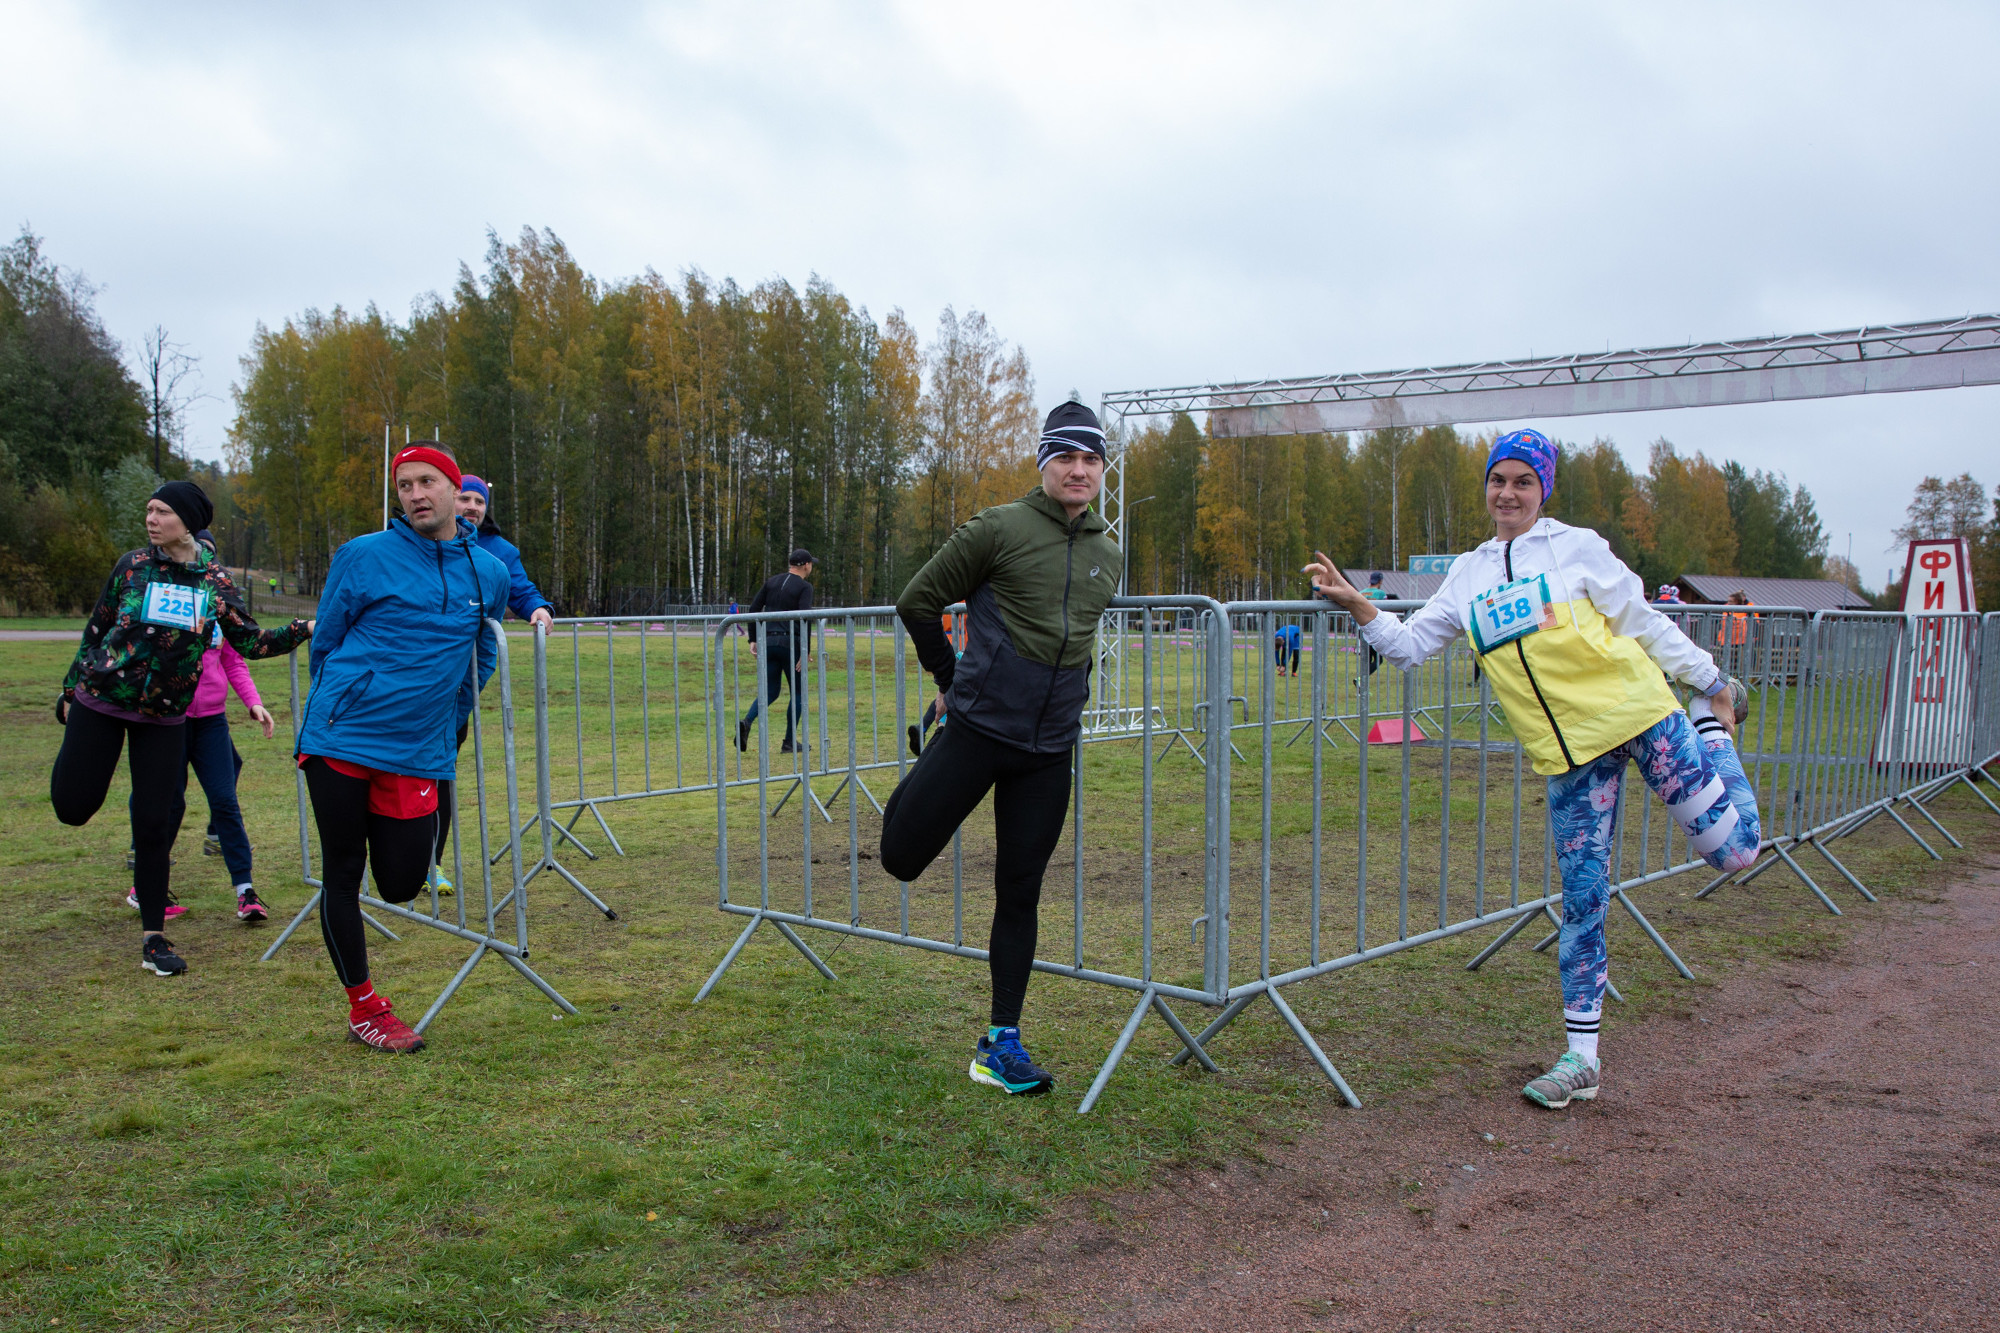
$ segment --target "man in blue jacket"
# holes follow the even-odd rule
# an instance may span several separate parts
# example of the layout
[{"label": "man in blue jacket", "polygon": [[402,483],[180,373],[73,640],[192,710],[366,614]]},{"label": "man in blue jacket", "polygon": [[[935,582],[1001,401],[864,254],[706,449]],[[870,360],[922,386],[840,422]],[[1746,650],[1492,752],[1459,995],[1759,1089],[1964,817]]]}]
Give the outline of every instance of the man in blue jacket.
[{"label": "man in blue jacket", "polygon": [[477,532],[476,540],[479,547],[499,560],[509,573],[508,606],[518,618],[546,625],[553,624],[552,605],[527,574],[518,548],[502,535],[490,516],[490,487],[481,477],[467,473],[460,478],[457,505],[459,515],[469,520]]},{"label": "man in blue jacket", "polygon": [[[350,999],[349,1036],[377,1049],[395,1052],[420,1050],[424,1041],[396,1017],[370,980],[359,900],[363,870],[371,863],[378,892],[388,902],[414,899],[430,869],[440,821],[439,789],[456,771],[455,731],[464,725],[494,667],[498,645],[487,621],[501,615],[508,596],[507,568],[475,544],[473,527],[454,510],[461,475],[450,453],[434,442],[406,448],[394,459],[394,481],[403,511],[386,530],[353,539],[336,551],[321,595],[297,757],[306,779],[323,850],[321,928],[334,968]],[[456,691],[438,688],[455,679]]]}]

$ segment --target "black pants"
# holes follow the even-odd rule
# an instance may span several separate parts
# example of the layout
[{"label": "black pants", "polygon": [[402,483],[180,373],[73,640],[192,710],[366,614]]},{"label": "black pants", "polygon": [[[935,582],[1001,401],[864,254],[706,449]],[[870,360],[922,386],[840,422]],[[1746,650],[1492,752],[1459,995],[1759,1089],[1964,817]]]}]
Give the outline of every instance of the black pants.
[{"label": "black pants", "polygon": [[[438,785],[437,828],[432,863],[441,867],[446,844],[451,834],[454,809],[454,780],[441,780]],[[460,726],[457,733],[457,747],[461,754],[469,732],[469,718],[467,723]]]},{"label": "black pants", "polygon": [[368,811],[369,781],[336,772],[322,757],[308,759],[304,769],[322,850],[320,925],[334,968],[343,986],[356,986],[369,978],[360,896],[363,873],[371,862],[378,895],[387,902],[404,903],[414,899],[426,880],[436,837],[437,814],[397,820]]},{"label": "black pants", "polygon": [[996,849],[994,916],[989,941],[989,967],[992,981],[991,1024],[1017,1027],[1037,945],[1039,901],[1044,873],[1062,832],[1070,790],[1070,753],[1034,754],[991,739],[954,720],[943,728],[892,794],[886,806],[880,850],[881,866],[898,880],[915,880],[950,842],[953,834],[991,789],[993,793]]},{"label": "black pants", "polygon": [[793,722],[795,717],[802,719],[804,707],[803,675],[794,671],[791,640],[767,632],[762,647],[764,685],[759,699],[754,702],[740,722],[745,728],[754,723],[762,705],[777,703],[781,685],[790,689],[791,707],[786,714],[785,741],[789,744],[793,739]]},{"label": "black pants", "polygon": [[1301,651],[1299,647],[1288,646],[1284,641],[1278,641],[1275,650],[1275,659],[1276,665],[1280,671],[1285,669],[1288,654],[1291,673],[1295,676],[1298,671],[1300,661]]},{"label": "black pants", "polygon": [[130,808],[135,863],[134,884],[140,904],[143,931],[161,931],[169,895],[170,854],[185,812],[186,744],[184,724],[131,723],[74,703],[68,706],[63,740],[51,774],[51,802],[58,819],[67,826],[84,826],[101,807],[129,736],[129,771],[133,792]]}]

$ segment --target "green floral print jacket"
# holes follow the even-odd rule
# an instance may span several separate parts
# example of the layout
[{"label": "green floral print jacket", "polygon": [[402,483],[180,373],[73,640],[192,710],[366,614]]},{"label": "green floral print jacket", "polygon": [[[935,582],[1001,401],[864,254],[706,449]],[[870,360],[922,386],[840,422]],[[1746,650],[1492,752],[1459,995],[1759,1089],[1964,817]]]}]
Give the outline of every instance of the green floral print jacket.
[{"label": "green floral print jacket", "polygon": [[287,653],[310,637],[306,620],[299,619],[278,630],[262,630],[248,614],[225,568],[208,549],[198,547],[195,560],[181,563],[154,546],[124,554],[116,563],[83,630],[78,650],[62,684],[64,706],[80,691],[123,712],[170,722],[183,716],[193,699],[203,655],[216,631],[246,658],[265,658]]}]

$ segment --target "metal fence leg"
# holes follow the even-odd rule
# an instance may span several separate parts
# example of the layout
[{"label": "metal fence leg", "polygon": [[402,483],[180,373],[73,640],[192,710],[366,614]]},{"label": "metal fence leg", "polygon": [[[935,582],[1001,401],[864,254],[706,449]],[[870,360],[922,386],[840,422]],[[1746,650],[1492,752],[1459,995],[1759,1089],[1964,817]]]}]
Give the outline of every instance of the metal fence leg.
[{"label": "metal fence leg", "polygon": [[388,939],[400,943],[400,938],[364,909],[360,913],[365,923],[371,926]]},{"label": "metal fence leg", "polygon": [[413,1027],[417,1033],[422,1034],[475,968],[488,951],[486,943],[480,943]]},{"label": "metal fence leg", "polygon": [[1804,870],[1785,848],[1781,847],[1772,848],[1782,860],[1816,896],[1831,914],[1838,916],[1844,913]]},{"label": "metal fence leg", "polygon": [[1220,1073],[1219,1068],[1160,995],[1154,993],[1153,1006],[1183,1044],[1183,1056],[1190,1055],[1198,1061],[1207,1072]]},{"label": "metal fence leg", "polygon": [[1127,1049],[1155,997],[1155,991],[1149,987],[1142,994],[1110,1052],[1078,1107],[1077,1114],[1086,1114],[1093,1108]]},{"label": "metal fence leg", "polygon": [[1623,890],[1614,890],[1612,895],[1626,910],[1646,934],[1655,946],[1684,979],[1695,980],[1694,975],[1649,921],[1639,910]]},{"label": "metal fence leg", "polygon": [[838,977],[830,968],[803,940],[788,923],[774,920],[772,924],[828,981],[837,981]]},{"label": "metal fence leg", "polygon": [[1966,774],[1961,774],[1958,780],[1966,786],[1997,815],[2000,815],[2000,807],[1978,786],[1976,780],[1967,774],[1982,774],[1982,770],[1974,768],[1968,770]]},{"label": "metal fence leg", "polygon": [[1810,845],[1849,882],[1851,886],[1867,900],[1872,903],[1879,902],[1878,898],[1837,858],[1816,838],[1808,837],[1803,845]]},{"label": "metal fence leg", "polygon": [[1888,804],[1881,808],[1934,860],[1943,860],[1941,854],[1931,847],[1903,817]]},{"label": "metal fence leg", "polygon": [[1951,844],[1954,848],[1963,849],[1963,844],[1931,814],[1921,800],[1911,796],[1909,800],[1912,807],[1925,817]]},{"label": "metal fence leg", "polygon": [[619,841],[611,830],[594,800],[586,803],[587,807],[596,819],[616,854],[622,857],[626,855]]},{"label": "metal fence leg", "polygon": [[1275,986],[1265,992],[1296,1037],[1305,1047],[1322,1072],[1333,1084],[1350,1107],[1360,1109],[1361,1102]]},{"label": "metal fence leg", "polygon": [[574,1016],[580,1012],[521,959],[512,955],[502,954],[500,956],[524,978],[536,987],[569,1015]]},{"label": "metal fence leg", "polygon": [[317,907],[323,895],[323,890],[315,891],[293,919],[276,938],[259,958],[260,962],[269,961],[314,911]]},{"label": "metal fence leg", "polygon": [[761,911],[751,916],[748,923],[728,950],[716,968],[694,997],[693,1004],[699,1004],[707,997],[737,957],[752,935],[765,918]]},{"label": "metal fence leg", "polygon": [[1529,925],[1541,917],[1541,911],[1529,911],[1519,915],[1516,920],[1505,929],[1502,934],[1482,950],[1466,964],[1466,970],[1476,970],[1515,938]]},{"label": "metal fence leg", "polygon": [[[1232,1000],[1204,1029],[1195,1039],[1194,1046],[1205,1050],[1206,1045],[1221,1031],[1234,1021],[1255,998],[1253,994]],[[1191,1048],[1185,1048],[1169,1059],[1170,1066],[1184,1063],[1191,1056]]]}]

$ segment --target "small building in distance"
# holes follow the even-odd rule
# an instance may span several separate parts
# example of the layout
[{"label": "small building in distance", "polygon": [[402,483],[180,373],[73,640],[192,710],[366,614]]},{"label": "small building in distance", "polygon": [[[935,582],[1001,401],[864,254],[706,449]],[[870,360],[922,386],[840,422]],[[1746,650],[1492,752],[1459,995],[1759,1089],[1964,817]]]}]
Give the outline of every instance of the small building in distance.
[{"label": "small building in distance", "polygon": [[1829,580],[1758,578],[1732,575],[1688,574],[1674,580],[1685,602],[1691,604],[1718,604],[1728,602],[1732,594],[1740,591],[1752,605],[1802,608],[1808,611],[1831,610],[1874,610],[1873,604],[1842,584]]},{"label": "small building in distance", "polygon": [[1365,592],[1369,587],[1371,574],[1379,572],[1383,575],[1382,589],[1389,600],[1428,600],[1444,581],[1445,573],[1413,574],[1384,567],[1343,568],[1342,572],[1354,587]]}]

